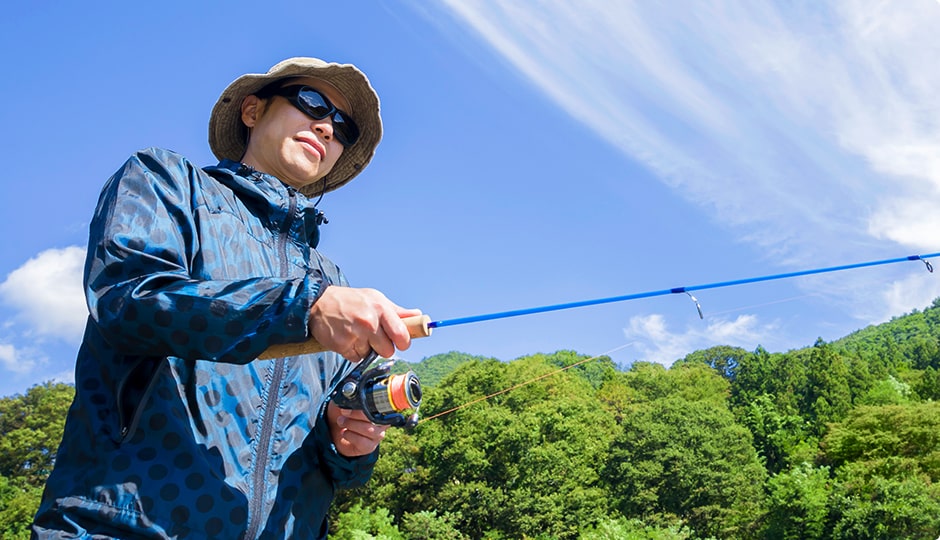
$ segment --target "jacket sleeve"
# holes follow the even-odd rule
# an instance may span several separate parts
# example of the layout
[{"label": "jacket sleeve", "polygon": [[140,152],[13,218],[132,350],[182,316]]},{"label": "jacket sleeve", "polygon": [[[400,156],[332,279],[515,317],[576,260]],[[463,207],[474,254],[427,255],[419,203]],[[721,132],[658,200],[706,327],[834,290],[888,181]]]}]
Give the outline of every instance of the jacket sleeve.
[{"label": "jacket sleeve", "polygon": [[131,355],[164,356],[242,363],[250,361],[272,344],[305,340],[309,309],[320,292],[323,280],[318,271],[291,278],[260,276],[229,280],[205,279],[196,267],[232,254],[201,253],[200,227],[192,207],[200,202],[199,184],[202,172],[179,155],[154,148],[134,155],[105,185],[90,227],[89,246],[85,269],[85,289],[90,312],[104,338],[121,353]]},{"label": "jacket sleeve", "polygon": [[379,455],[379,448],[369,454],[350,458],[339,454],[332,442],[326,416],[326,405],[323,406],[311,436],[315,438],[315,444],[322,469],[338,489],[348,489],[362,486],[367,483],[371,476]]}]

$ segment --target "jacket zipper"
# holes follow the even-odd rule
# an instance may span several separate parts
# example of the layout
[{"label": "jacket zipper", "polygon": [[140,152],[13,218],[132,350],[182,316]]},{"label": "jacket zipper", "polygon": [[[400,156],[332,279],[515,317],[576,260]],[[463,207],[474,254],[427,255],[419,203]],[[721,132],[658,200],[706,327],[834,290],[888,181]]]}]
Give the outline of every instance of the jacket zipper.
[{"label": "jacket zipper", "polygon": [[[273,427],[280,394],[279,390],[286,366],[284,358],[276,358],[274,365],[272,377],[267,389],[267,396],[256,460],[254,465],[252,495],[249,511],[249,525],[243,538],[251,539],[256,537],[261,523],[261,514],[263,509],[265,481],[267,474],[267,464],[273,432]],[[289,263],[287,251],[288,239],[297,204],[294,191],[288,187],[290,201],[288,214],[278,238],[278,250],[281,256],[281,276],[288,277]]]}]

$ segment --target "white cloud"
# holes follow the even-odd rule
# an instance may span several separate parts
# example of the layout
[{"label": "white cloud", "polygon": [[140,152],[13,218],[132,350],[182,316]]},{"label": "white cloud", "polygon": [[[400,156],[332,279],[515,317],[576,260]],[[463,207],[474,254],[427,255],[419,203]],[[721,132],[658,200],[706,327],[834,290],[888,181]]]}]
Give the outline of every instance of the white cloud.
[{"label": "white cloud", "polygon": [[87,316],[87,311],[82,288],[82,272],[85,250],[75,246],[62,249],[50,249],[42,252],[9,274],[0,285],[0,301],[15,310],[15,328],[26,326],[18,333],[31,338],[56,338],[71,343],[79,343]]},{"label": "white cloud", "polygon": [[669,330],[662,314],[631,317],[628,327],[623,330],[628,339],[634,340],[639,360],[658,363],[668,366],[679,359],[694,351],[718,345],[738,346],[750,350],[764,344],[764,340],[778,329],[775,324],[761,324],[755,315],[741,315],[733,320],[718,318],[709,321],[707,325],[690,325],[684,332],[676,333]]},{"label": "white cloud", "polygon": [[[13,375],[13,380],[19,381],[28,380],[36,375],[49,364],[49,359],[44,353],[41,347],[31,345],[19,346],[12,343],[0,343],[0,366],[9,373]],[[51,378],[45,377],[44,380]],[[11,382],[7,380],[3,382]]]},{"label": "white cloud", "polygon": [[[450,11],[503,55],[516,69],[611,144],[654,171],[664,183],[703,208],[781,265],[800,269],[878,259],[902,249],[937,251],[940,227],[940,105],[940,71],[934,67],[940,54],[940,10],[930,3],[912,2],[897,10],[896,4],[853,1],[806,5],[727,2],[689,3],[678,9],[667,3],[628,3],[599,0],[508,3],[491,0],[447,0]],[[875,274],[840,275],[841,289],[863,302],[878,301],[885,284]],[[896,290],[892,307],[923,307],[920,296]],[[875,312],[871,305],[853,312]]]},{"label": "white cloud", "polygon": [[935,275],[914,274],[904,278],[892,281],[881,295],[881,303],[883,311],[877,315],[877,320],[882,321],[910,311],[915,308],[922,309],[929,307],[934,299],[940,297],[940,282]]},{"label": "white cloud", "polygon": [[22,374],[30,372],[33,368],[35,363],[31,361],[24,360],[13,345],[9,344],[0,343],[0,365],[7,371],[17,374]]}]

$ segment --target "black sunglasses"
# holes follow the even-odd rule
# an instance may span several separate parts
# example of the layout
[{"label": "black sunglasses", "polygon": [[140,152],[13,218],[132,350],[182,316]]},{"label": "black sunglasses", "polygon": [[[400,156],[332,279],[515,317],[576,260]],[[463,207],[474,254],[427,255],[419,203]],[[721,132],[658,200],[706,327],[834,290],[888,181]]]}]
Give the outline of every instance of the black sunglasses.
[{"label": "black sunglasses", "polygon": [[345,147],[352,146],[358,140],[360,133],[358,127],[349,114],[335,107],[323,94],[311,87],[304,85],[290,85],[279,88],[266,88],[255,94],[260,98],[267,98],[275,95],[284,97],[299,110],[315,120],[321,120],[330,116],[332,124],[334,135],[339,142]]}]

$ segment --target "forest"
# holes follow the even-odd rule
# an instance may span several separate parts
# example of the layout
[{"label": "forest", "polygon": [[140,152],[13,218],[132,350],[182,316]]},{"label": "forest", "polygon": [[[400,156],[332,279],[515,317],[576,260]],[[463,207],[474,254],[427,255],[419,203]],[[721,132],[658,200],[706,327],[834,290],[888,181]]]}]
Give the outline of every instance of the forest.
[{"label": "forest", "polygon": [[[342,540],[501,539],[936,539],[940,531],[940,301],[927,308],[858,331],[843,338],[781,353],[722,346],[696,351],[666,367],[644,362],[618,367],[608,357],[591,358],[572,351],[533,354],[509,361],[451,352],[401,367],[417,372],[423,389],[422,420],[413,430],[390,428],[371,482],[365,487],[340,493],[331,513],[331,537]],[[73,390],[69,385],[48,383],[0,400],[0,539],[28,539],[28,526],[52,464]]]}]

